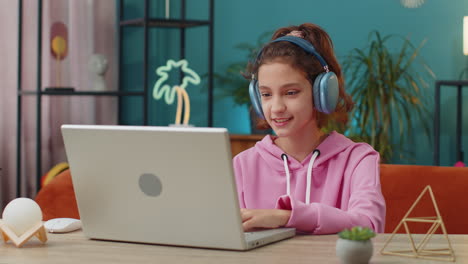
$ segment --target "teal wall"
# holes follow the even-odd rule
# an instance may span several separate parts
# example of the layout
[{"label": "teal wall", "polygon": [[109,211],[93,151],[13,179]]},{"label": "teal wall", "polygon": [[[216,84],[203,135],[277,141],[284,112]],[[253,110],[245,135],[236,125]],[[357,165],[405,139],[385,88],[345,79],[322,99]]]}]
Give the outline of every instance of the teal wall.
[{"label": "teal wall", "polygon": [[[420,8],[412,9],[403,8],[398,0],[357,0],[353,1],[333,0],[322,1],[302,0],[261,0],[253,1],[241,0],[233,1],[215,0],[215,71],[223,72],[228,64],[244,57],[243,53],[233,47],[240,42],[255,42],[260,34],[266,31],[271,31],[283,26],[312,22],[320,25],[328,32],[334,41],[336,54],[340,60],[352,49],[364,47],[370,31],[377,30],[383,35],[396,34],[409,37],[415,46],[425,39],[427,41],[421,52],[421,56],[432,69],[439,80],[456,80],[463,68],[468,67],[468,58],[462,54],[462,24],[463,16],[468,14],[468,0],[428,0]],[[455,88],[444,88],[442,94],[441,159],[441,165],[452,165],[455,161]],[[232,99],[216,97],[214,108],[214,126],[228,128],[231,133],[248,134],[250,130],[247,109],[233,104]],[[150,74],[154,75],[154,68],[164,63],[169,58],[177,58],[178,34],[167,30],[152,30],[151,37],[152,45]],[[121,77],[126,87],[137,87],[140,72],[137,66],[141,61],[141,34],[132,29],[128,34],[134,37],[126,37],[125,56]],[[191,67],[201,74],[207,72],[207,30],[200,28],[188,30],[187,56]],[[392,163],[432,164],[433,140],[429,141],[420,127],[407,128],[408,137],[412,143],[407,147],[414,150],[414,159],[406,160],[395,159]],[[190,91],[192,100],[193,124],[200,126],[206,125],[206,92],[203,88],[206,82]],[[164,106],[161,102],[151,102],[152,124],[159,125],[167,125],[172,119],[175,107]],[[202,19],[207,18],[207,6],[205,1],[188,0],[187,18]],[[463,107],[464,118],[463,133],[463,142],[468,143],[468,87],[463,97],[465,103]],[[127,116],[130,123],[138,123],[140,118],[136,107],[138,101],[127,105]],[[164,1],[153,1],[153,15],[163,16]],[[139,13],[138,1],[127,1],[125,11]],[[434,84],[433,79],[424,94],[433,102]],[[174,8],[171,15],[177,16],[176,1],[171,1]],[[149,80],[151,88],[156,79]],[[432,111],[434,105],[428,105]],[[220,87],[214,87],[219,91]]]},{"label": "teal wall", "polygon": [[[123,36],[120,80],[122,90],[142,90],[143,84],[143,27],[123,27]],[[150,28],[148,36],[148,80],[147,84],[151,98],[153,87],[159,77],[155,72],[156,68],[166,64],[167,59],[180,60],[180,30],[172,28]],[[202,77],[208,72],[208,27],[186,28],[186,58],[189,63],[189,68],[194,70]],[[207,80],[205,76],[199,86],[189,85],[187,90],[190,96],[191,112],[190,124],[197,126],[207,126],[208,112]],[[171,105],[167,105],[163,99],[157,101],[151,99],[149,105],[149,124],[165,126],[174,123],[176,108],[176,101]],[[123,99],[122,105],[124,115],[123,124],[139,125],[143,124],[142,111],[142,99],[137,97]],[[191,19],[204,20],[208,18],[208,1],[187,1],[186,18]],[[129,0],[124,0],[124,19],[142,18],[143,14],[143,1]],[[149,16],[153,18],[163,18],[165,14],[164,1],[150,1]],[[180,18],[180,1],[172,0],[170,18]],[[181,84],[178,71],[171,71],[167,84],[171,85]],[[193,5],[197,3],[202,5]]]}]

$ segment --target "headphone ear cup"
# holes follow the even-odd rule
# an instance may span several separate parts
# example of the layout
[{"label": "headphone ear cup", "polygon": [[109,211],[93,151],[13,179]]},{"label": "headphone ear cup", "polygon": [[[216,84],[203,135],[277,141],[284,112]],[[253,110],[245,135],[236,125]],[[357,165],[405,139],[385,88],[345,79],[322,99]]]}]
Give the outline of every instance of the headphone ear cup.
[{"label": "headphone ear cup", "polygon": [[261,100],[261,96],[258,88],[258,84],[257,80],[251,80],[250,84],[249,85],[249,95],[251,100],[252,106],[252,107],[256,113],[259,118],[265,120],[264,114],[262,109]]},{"label": "headphone ear cup", "polygon": [[315,109],[320,112],[323,112],[322,108],[321,91],[321,85],[320,85],[322,77],[324,76],[323,72],[322,74],[319,74],[316,78],[313,85],[313,101]]},{"label": "headphone ear cup", "polygon": [[317,77],[314,82],[314,103],[317,110],[326,114],[330,114],[335,111],[339,96],[339,86],[337,77],[334,72],[326,72],[328,73],[323,73],[318,76]]}]

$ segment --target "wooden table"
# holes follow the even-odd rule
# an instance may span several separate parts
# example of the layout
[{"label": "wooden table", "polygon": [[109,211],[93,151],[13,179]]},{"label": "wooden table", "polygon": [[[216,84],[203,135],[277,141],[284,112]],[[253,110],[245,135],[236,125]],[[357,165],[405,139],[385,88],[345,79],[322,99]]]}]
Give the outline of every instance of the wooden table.
[{"label": "wooden table", "polygon": [[[340,263],[335,254],[335,245],[338,235],[316,236],[300,236],[245,252],[177,247],[155,245],[87,240],[81,231],[65,234],[48,234],[49,241],[45,244],[41,244],[36,238],[32,238],[21,248],[16,248],[12,243],[4,244],[0,241],[0,264],[31,263],[161,263],[217,263],[255,264],[298,263]],[[389,234],[380,234],[374,239],[374,255],[370,263],[452,263],[391,256],[383,256],[379,252]],[[456,255],[456,263],[468,263],[468,235],[450,235],[451,242]],[[398,245],[405,245],[409,243],[405,234],[395,236],[394,242]],[[434,235],[431,246],[442,247],[444,241],[442,235]]]}]

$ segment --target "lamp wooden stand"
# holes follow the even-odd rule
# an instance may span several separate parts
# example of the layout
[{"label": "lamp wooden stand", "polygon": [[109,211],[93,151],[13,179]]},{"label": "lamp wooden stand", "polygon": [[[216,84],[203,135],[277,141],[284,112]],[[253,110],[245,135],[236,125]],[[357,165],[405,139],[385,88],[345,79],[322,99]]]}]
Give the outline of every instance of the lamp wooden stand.
[{"label": "lamp wooden stand", "polygon": [[31,237],[36,236],[42,243],[46,243],[47,239],[47,237],[45,229],[42,222],[39,223],[34,226],[27,231],[25,233],[18,237],[10,228],[1,221],[0,222],[0,232],[5,243],[7,243],[10,239],[16,247],[22,247],[22,245],[28,241]]},{"label": "lamp wooden stand", "polygon": [[[390,255],[426,259],[446,261],[455,261],[455,256],[442,218],[438,209],[434,195],[430,186],[428,184],[424,189],[394,230],[391,236],[388,238],[380,252],[383,255]],[[421,200],[425,193],[429,193],[437,216],[419,217],[408,217],[413,210]],[[408,236],[411,248],[408,250],[401,250],[385,251],[385,249],[401,226],[403,225]],[[408,222],[427,223],[433,223],[419,244],[416,245],[408,227]],[[448,247],[446,248],[426,249],[426,246],[432,235],[436,232],[439,227],[440,227],[446,240],[447,240]]]}]

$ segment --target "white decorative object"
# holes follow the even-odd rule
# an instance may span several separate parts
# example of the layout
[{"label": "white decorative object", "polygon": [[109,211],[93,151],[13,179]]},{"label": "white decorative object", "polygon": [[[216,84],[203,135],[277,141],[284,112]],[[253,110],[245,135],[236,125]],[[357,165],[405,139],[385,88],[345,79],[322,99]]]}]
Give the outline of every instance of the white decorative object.
[{"label": "white decorative object", "polygon": [[11,201],[5,208],[2,215],[3,221],[0,222],[0,233],[5,243],[10,240],[18,247],[20,247],[33,236],[36,236],[41,242],[46,243],[47,238],[44,227],[42,223],[42,212],[38,204],[34,200],[27,198],[18,198]]},{"label": "white decorative object", "polygon": [[336,253],[339,258],[343,264],[368,264],[373,254],[373,245],[371,240],[362,241],[358,241],[346,239],[339,238],[336,244]]},{"label": "white decorative object", "polygon": [[409,8],[415,8],[420,7],[423,3],[424,5],[425,0],[400,0],[400,2],[404,7]]},{"label": "white decorative object", "polygon": [[42,219],[42,212],[38,204],[34,200],[27,198],[18,198],[11,201],[5,208],[2,215],[2,218],[5,224],[18,236],[22,236],[25,232],[38,223],[41,223]]},{"label": "white decorative object", "polygon": [[91,75],[92,89],[95,91],[106,91],[106,85],[104,77],[104,75],[108,67],[108,62],[105,56],[101,54],[92,54],[90,57],[88,65]]}]

